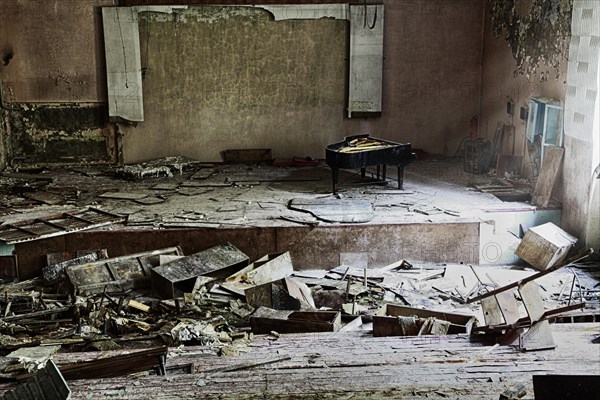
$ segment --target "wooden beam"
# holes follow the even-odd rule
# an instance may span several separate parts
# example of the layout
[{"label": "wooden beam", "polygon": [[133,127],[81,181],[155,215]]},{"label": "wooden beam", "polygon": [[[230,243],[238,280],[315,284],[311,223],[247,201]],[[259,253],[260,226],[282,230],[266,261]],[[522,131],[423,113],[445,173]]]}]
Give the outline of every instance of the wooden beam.
[{"label": "wooden beam", "polygon": [[568,265],[576,262],[587,257],[593,253],[593,249],[589,249],[563,262],[531,276],[523,279],[519,281],[514,282],[503,287],[498,288],[491,291],[467,300],[466,303],[472,303],[497,294],[510,289],[518,287],[518,286],[534,280],[557,270]]}]

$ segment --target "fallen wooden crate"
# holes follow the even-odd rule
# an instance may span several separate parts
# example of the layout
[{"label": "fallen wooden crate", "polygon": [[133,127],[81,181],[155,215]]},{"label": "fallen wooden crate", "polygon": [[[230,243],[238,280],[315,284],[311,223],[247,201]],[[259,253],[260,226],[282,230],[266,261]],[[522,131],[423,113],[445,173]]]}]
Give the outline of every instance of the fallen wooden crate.
[{"label": "fallen wooden crate", "polygon": [[264,307],[259,307],[250,319],[252,332],[256,334],[266,334],[275,331],[279,333],[294,333],[317,332],[335,332],[339,330],[341,326],[341,313],[334,311],[289,311],[275,310]]},{"label": "fallen wooden crate", "polygon": [[150,274],[153,268],[159,266],[160,255],[182,255],[182,250],[178,247],[168,248],[102,260],[75,266],[69,266],[65,270],[74,291],[81,295],[85,295],[97,293],[102,293],[106,287],[108,291],[123,290],[134,288],[150,287]]},{"label": "fallen wooden crate", "polygon": [[[425,333],[430,334],[449,334],[470,333],[472,327],[477,319],[472,315],[451,312],[427,310],[388,303],[383,305],[373,317],[373,335],[377,337],[388,336],[414,336]],[[438,321],[446,321],[447,324],[442,323]]]},{"label": "fallen wooden crate", "polygon": [[566,257],[569,250],[577,241],[577,239],[552,223],[548,223],[530,228],[521,241],[515,252],[515,254],[538,270],[545,270],[557,263],[561,262]]},{"label": "fallen wooden crate", "polygon": [[191,292],[198,276],[205,276],[215,278],[225,278],[233,272],[238,271],[248,265],[248,256],[228,242],[227,244],[215,246],[191,255],[170,262],[152,270],[152,287],[153,291],[163,298],[174,298],[178,291],[185,292]]},{"label": "fallen wooden crate", "polygon": [[286,278],[294,273],[291,257],[288,251],[283,253],[274,253],[268,254],[234,274],[226,278],[226,281],[220,285],[221,288],[235,294],[241,296],[245,296],[245,290],[257,285],[261,285],[270,282]]}]

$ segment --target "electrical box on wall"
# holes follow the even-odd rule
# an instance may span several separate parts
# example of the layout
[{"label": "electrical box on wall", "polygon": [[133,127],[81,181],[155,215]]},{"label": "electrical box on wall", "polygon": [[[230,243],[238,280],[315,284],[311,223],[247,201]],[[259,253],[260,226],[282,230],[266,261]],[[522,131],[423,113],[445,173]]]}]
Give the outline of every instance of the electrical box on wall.
[{"label": "electrical box on wall", "polygon": [[514,115],[514,102],[512,101],[508,101],[507,104],[507,114],[512,115]]},{"label": "electrical box on wall", "polygon": [[520,119],[524,121],[527,121],[528,115],[528,108],[524,107],[520,107]]}]

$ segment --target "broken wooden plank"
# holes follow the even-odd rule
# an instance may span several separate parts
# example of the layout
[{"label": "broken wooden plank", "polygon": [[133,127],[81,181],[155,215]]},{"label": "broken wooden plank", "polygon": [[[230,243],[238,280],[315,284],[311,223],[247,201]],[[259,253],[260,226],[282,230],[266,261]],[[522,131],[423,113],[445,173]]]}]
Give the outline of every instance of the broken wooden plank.
[{"label": "broken wooden plank", "polygon": [[553,146],[544,146],[544,159],[542,163],[541,171],[536,183],[532,196],[532,203],[538,206],[547,207],[550,201],[555,183],[558,176],[565,150],[564,148]]},{"label": "broken wooden plank", "polygon": [[191,176],[190,179],[197,180],[204,180],[208,178],[216,172],[216,169],[212,168],[204,168],[202,169]]},{"label": "broken wooden plank", "polygon": [[98,379],[122,376],[128,374],[139,372],[147,371],[159,366],[161,363],[161,358],[165,358],[167,354],[167,347],[159,347],[135,352],[127,354],[121,354],[110,357],[105,357],[92,360],[63,365],[60,365],[60,369],[63,375],[66,380],[91,379]]},{"label": "broken wooden plank", "polygon": [[149,193],[139,192],[106,192],[97,196],[101,198],[123,200],[137,200],[145,198],[149,196]]},{"label": "broken wooden plank", "polygon": [[47,261],[48,265],[42,269],[42,274],[45,281],[51,283],[64,279],[66,277],[65,270],[67,267],[85,264],[108,258],[108,254],[106,249],[100,250],[80,251],[74,252],[52,253],[47,255]]},{"label": "broken wooden plank", "polygon": [[129,300],[128,304],[128,308],[129,307],[136,309],[140,311],[146,312],[146,313],[150,311],[151,308],[148,306],[135,300]]},{"label": "broken wooden plank", "polygon": [[272,282],[252,287],[245,290],[245,295],[247,303],[252,307],[257,308],[261,306],[278,310],[297,310],[311,308],[315,308],[314,301],[308,288],[305,284],[293,278],[289,277]]},{"label": "broken wooden plank", "polygon": [[61,195],[50,193],[42,191],[34,191],[36,192],[23,193],[23,197],[45,204],[50,205],[57,205],[65,203],[65,198]]},{"label": "broken wooden plank", "polygon": [[248,256],[228,242],[227,244],[213,247],[168,263],[152,269],[152,289],[163,298],[174,298],[178,291],[191,292],[197,276],[206,276],[216,278],[224,278],[234,272],[236,272],[248,265]]},{"label": "broken wooden plank", "polygon": [[498,302],[495,296],[484,299],[482,299],[481,303],[485,324],[489,326],[493,326],[502,324],[505,322],[499,307]]},{"label": "broken wooden plank", "polygon": [[507,324],[511,324],[516,323],[519,319],[519,312],[514,290],[509,290],[496,294],[498,295],[494,296],[497,302],[504,321]]},{"label": "broken wooden plank", "polygon": [[270,282],[286,278],[294,273],[290,253],[286,252],[283,253],[274,253],[268,254],[232,275],[226,278],[226,281],[221,284],[222,289],[241,296],[245,295],[244,291],[249,288],[256,285],[261,285]]},{"label": "broken wooden plank", "polygon": [[548,319],[536,322],[524,333],[519,336],[519,348],[523,351],[528,351],[552,349],[556,347],[552,334],[552,333]]},{"label": "broken wooden plank", "polygon": [[348,323],[339,329],[339,332],[349,332],[359,330],[363,324],[362,317],[358,316]]},{"label": "broken wooden plank", "polygon": [[31,312],[25,314],[13,315],[0,318],[0,321],[7,322],[18,321],[28,319],[32,319],[41,317],[45,317],[59,314],[67,312],[71,310],[74,306],[65,306],[67,307],[62,307],[51,309]]},{"label": "broken wooden plank", "polygon": [[204,374],[213,374],[217,373],[230,372],[244,370],[260,366],[269,365],[277,363],[283,361],[291,360],[291,356],[283,356],[281,357],[277,357],[272,359],[255,362],[249,362],[227,366],[220,367],[204,370],[199,371],[199,373]]}]

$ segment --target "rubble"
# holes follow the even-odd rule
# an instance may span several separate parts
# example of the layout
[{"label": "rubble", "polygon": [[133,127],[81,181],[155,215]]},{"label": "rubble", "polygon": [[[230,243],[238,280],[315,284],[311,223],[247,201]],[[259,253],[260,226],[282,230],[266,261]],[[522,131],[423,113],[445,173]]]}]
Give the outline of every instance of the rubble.
[{"label": "rubble", "polygon": [[[539,271],[460,265],[433,265],[401,260],[379,268],[361,268],[343,265],[327,270],[295,271],[290,254],[286,252],[268,254],[251,263],[248,256],[229,242],[187,255],[178,246],[110,258],[107,250],[82,250],[74,252],[49,254],[40,278],[0,285],[0,343],[4,357],[0,359],[0,379],[7,381],[30,379],[52,365],[59,354],[92,351],[93,355],[70,360],[62,358],[55,364],[65,380],[124,376],[132,374],[204,374],[195,380],[197,386],[207,385],[210,374],[248,369],[290,360],[285,354],[266,361],[237,363],[200,369],[192,364],[169,365],[167,359],[175,356],[183,346],[196,347],[209,354],[232,358],[251,351],[254,335],[266,335],[275,344],[284,334],[319,332],[360,332],[377,337],[392,336],[471,336],[474,340],[511,334],[513,330],[529,328],[520,338],[520,346],[527,351],[552,347],[554,342],[541,340],[540,334],[555,317],[582,307],[585,301],[599,298],[592,285],[578,280],[578,290],[574,290],[577,275],[563,274],[558,281],[541,281],[552,272],[582,260],[589,252]],[[542,304],[547,301],[558,303],[559,307],[546,310]],[[544,288],[540,293],[531,283],[539,278]]]}]

